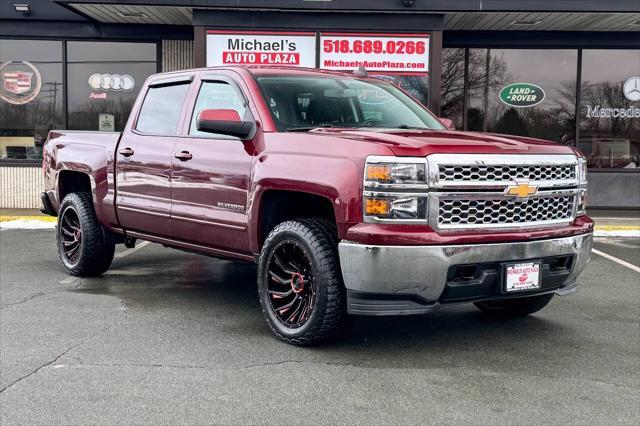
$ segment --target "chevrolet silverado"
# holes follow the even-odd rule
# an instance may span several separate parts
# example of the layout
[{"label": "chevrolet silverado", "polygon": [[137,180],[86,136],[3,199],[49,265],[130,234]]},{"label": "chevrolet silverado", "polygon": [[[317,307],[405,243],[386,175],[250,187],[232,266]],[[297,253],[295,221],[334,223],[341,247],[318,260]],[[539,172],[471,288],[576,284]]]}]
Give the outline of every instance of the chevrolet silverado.
[{"label": "chevrolet silverado", "polygon": [[61,263],[71,275],[92,276],[104,273],[111,265],[116,243],[133,247],[138,239],[205,255],[257,263],[257,291],[266,323],[278,338],[292,344],[308,346],[343,334],[354,315],[395,315],[422,314],[442,305],[472,302],[481,310],[503,317],[527,315],[542,309],[556,295],[572,294],[591,253],[593,222],[585,215],[586,169],[585,158],[574,148],[532,138],[454,131],[396,85],[361,73],[342,73],[278,67],[231,67],[199,69],[153,75],[145,82],[123,132],[51,131],[44,149],[44,211],[57,217],[57,242]]}]

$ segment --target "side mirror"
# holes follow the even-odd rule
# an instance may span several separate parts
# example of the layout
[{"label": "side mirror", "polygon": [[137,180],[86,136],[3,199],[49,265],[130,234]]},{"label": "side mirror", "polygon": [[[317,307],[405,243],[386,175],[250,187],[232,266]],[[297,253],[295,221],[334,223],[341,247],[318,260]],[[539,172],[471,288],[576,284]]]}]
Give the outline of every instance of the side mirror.
[{"label": "side mirror", "polygon": [[451,130],[455,130],[455,125],[453,121],[454,120],[448,119],[450,118],[439,117],[439,121],[448,129]]},{"label": "side mirror", "polygon": [[256,125],[254,121],[242,121],[237,111],[230,109],[203,109],[198,114],[196,122],[196,127],[198,131],[204,132],[221,134],[238,137],[242,140],[248,140],[252,138],[255,133]]}]

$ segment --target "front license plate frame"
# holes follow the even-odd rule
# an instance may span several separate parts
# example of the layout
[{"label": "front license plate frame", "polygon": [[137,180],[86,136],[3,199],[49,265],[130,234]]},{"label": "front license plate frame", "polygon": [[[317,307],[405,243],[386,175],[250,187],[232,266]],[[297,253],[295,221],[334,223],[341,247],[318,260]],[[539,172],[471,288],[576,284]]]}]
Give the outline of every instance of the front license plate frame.
[{"label": "front license plate frame", "polygon": [[541,279],[542,261],[538,260],[505,263],[503,267],[503,291],[508,294],[539,290],[541,289]]}]

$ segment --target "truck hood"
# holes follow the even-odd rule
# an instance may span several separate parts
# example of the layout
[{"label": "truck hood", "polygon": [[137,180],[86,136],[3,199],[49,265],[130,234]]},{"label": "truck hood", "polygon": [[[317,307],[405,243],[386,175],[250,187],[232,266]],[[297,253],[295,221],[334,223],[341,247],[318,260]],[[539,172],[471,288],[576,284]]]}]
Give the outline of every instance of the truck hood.
[{"label": "truck hood", "polygon": [[436,153],[501,154],[573,154],[573,148],[544,140],[517,136],[443,130],[385,129],[351,129],[323,128],[312,131],[313,134],[324,135],[385,145],[397,156],[424,156]]}]

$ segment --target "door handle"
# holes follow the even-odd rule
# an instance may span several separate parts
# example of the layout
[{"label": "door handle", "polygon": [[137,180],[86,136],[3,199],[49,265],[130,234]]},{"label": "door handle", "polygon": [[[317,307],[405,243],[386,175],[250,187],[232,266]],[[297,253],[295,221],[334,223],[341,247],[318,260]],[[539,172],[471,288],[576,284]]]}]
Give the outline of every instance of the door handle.
[{"label": "door handle", "polygon": [[126,148],[120,149],[119,152],[122,155],[126,157],[132,156],[134,154],[134,150],[128,147]]},{"label": "door handle", "polygon": [[183,161],[191,160],[193,156],[190,152],[186,151],[182,151],[174,155],[175,158],[180,160]]}]

